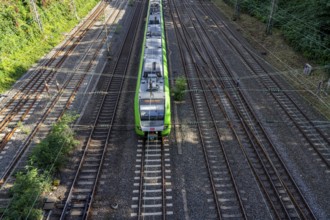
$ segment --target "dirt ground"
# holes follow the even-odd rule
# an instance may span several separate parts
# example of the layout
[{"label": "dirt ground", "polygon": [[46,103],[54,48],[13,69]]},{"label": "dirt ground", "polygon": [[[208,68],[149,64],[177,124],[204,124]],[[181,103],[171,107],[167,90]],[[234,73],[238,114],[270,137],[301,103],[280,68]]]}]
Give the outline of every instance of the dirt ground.
[{"label": "dirt ground", "polygon": [[[277,70],[276,74],[280,74],[286,77],[287,80],[293,85],[295,89],[300,91],[304,98],[329,120],[330,120],[330,86],[323,82],[323,89],[318,93],[318,86],[321,81],[326,82],[329,80],[324,70],[325,66],[320,66],[305,58],[299,53],[289,46],[279,30],[275,29],[272,30],[272,35],[266,35],[265,31],[267,25],[246,14],[241,13],[240,18],[235,21],[232,20],[234,13],[233,8],[229,7],[223,0],[212,0],[219,8],[236,27],[249,42],[254,47],[259,51],[261,56],[268,62],[272,64]],[[306,63],[309,63],[313,68],[311,75],[303,74],[303,68]]]}]

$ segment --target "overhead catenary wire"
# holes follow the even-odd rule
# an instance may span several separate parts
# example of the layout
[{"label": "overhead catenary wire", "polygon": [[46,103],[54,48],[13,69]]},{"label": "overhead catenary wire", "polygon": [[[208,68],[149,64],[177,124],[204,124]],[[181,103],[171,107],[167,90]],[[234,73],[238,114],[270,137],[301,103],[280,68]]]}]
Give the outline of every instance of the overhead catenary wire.
[{"label": "overhead catenary wire", "polygon": [[[302,70],[292,68],[290,65],[289,65],[283,60],[277,56],[271,51],[266,48],[255,39],[256,38],[251,37],[253,41],[254,41],[258,44],[266,51],[270,54],[285,66],[285,67],[290,70],[284,71],[280,71],[277,67],[273,66],[273,69],[275,69],[277,73],[283,73],[283,75],[289,77],[293,77],[295,80],[297,82],[306,89],[303,90],[306,91],[307,91],[314,95],[323,105],[330,107],[330,105],[325,102],[325,100],[324,100],[313,91],[312,92],[311,88],[316,88],[314,84],[313,86],[310,84],[312,83],[307,81],[308,84],[309,82],[310,88],[306,87],[306,82],[301,79],[301,77],[297,77],[301,71]],[[260,59],[264,60],[268,65],[270,65],[269,62],[268,62],[261,57],[260,56],[260,55],[248,48],[246,48],[246,49]],[[330,65],[325,65],[323,66],[318,66],[313,69],[329,69],[330,67]],[[241,32],[245,32],[243,28]],[[271,74],[264,74],[267,75],[273,75]],[[292,74],[287,74],[289,73],[294,73]],[[259,76],[263,76],[261,75],[259,74]]]},{"label": "overhead catenary wire", "polygon": [[[300,69],[293,69],[282,60],[271,52],[265,48],[266,52],[267,51],[278,60],[286,65],[289,70],[285,71],[281,71],[274,67],[277,71],[273,72],[270,72],[262,74],[245,76],[241,77],[242,80],[247,79],[251,79],[260,78],[264,76],[274,76],[278,75],[291,76],[295,78],[299,83],[305,87],[305,82],[304,82],[296,76],[297,74],[298,73],[303,71]],[[63,72],[67,74],[69,73],[76,74],[88,74],[96,76],[109,77],[124,77],[128,79],[137,79],[137,77],[132,77],[119,75],[103,74],[100,72],[95,72],[77,71],[73,71],[69,69],[65,68],[60,68],[57,73]],[[305,91],[309,92],[314,93],[310,88],[305,88],[307,89],[302,89],[286,90],[287,91]],[[326,69],[330,68],[330,65],[324,65],[322,66],[317,66],[313,68],[315,69]],[[253,51],[248,48],[245,49],[247,50],[259,58],[262,59],[260,56]],[[319,96],[315,95],[323,104],[326,104],[324,100]],[[43,67],[39,67],[41,68],[49,70],[56,70],[56,68]],[[233,77],[216,77],[216,79],[230,79]],[[186,80],[199,80],[201,79],[194,78],[189,78]],[[210,78],[206,77],[202,78],[200,78],[206,80],[211,80]],[[169,77],[169,81],[173,81],[176,79]],[[126,92],[131,92],[129,91],[123,91]],[[266,60],[265,62],[269,64]],[[24,79],[27,80],[29,79]],[[244,89],[247,90],[249,89]]]},{"label": "overhead catenary wire", "polygon": [[[26,207],[30,209],[28,211],[27,217],[26,215],[25,219],[28,219],[36,203],[40,197],[40,195],[43,193],[41,192],[37,192],[35,196],[36,197],[32,197],[33,201],[32,206],[30,208],[28,207]],[[65,144],[66,143],[62,143],[62,144],[59,151],[58,152],[55,158],[55,159],[51,165],[50,163],[50,170],[53,170],[55,164],[58,159],[59,156]],[[10,200],[9,204],[8,205],[0,217],[1,220],[4,216],[5,217],[4,215],[8,209],[10,205],[13,200]],[[46,173],[47,177],[51,175],[48,173]],[[33,2],[33,0],[30,1]],[[48,104],[50,102],[49,100]],[[22,216],[19,217],[22,218]]]},{"label": "overhead catenary wire", "polygon": [[[316,24],[314,23],[309,22],[309,20],[304,20],[300,18],[297,17],[291,13],[287,12],[288,11],[282,8],[281,9],[280,7],[279,12],[284,12],[286,16],[290,16],[291,18],[301,22],[303,24],[307,24],[309,25],[305,26],[306,28],[310,29],[315,32],[317,32],[321,34],[326,34],[326,33],[320,30],[315,27],[312,27]],[[276,18],[277,17],[285,18],[287,18],[279,14],[277,14],[277,15],[275,18],[276,21]]]},{"label": "overhead catenary wire", "polygon": [[[73,70],[69,68],[56,68],[41,66],[43,67],[37,67],[44,70],[53,71],[57,71],[59,75],[60,74],[83,74],[99,76],[106,77],[115,77],[129,79],[138,79],[138,77],[136,76],[125,76],[118,74],[109,74],[100,72],[90,71]],[[268,72],[263,74],[244,76],[241,77],[241,79],[251,79],[260,78],[264,76],[268,76],[285,75],[292,73],[298,72],[302,72],[302,68],[297,69],[291,68],[292,69],[286,71],[282,71],[278,70],[274,72]],[[329,69],[330,68],[330,64],[326,65],[321,65],[313,67],[314,70],[318,69],[319,70]],[[198,80],[202,79],[206,80],[210,80],[210,78],[208,77],[203,77],[199,78],[195,77],[197,78],[189,78],[186,80]],[[215,79],[231,79],[234,77],[215,77]],[[262,59],[259,55],[252,51],[247,48],[244,48],[251,52],[255,55]],[[169,77],[169,80],[173,80],[174,82],[175,78],[173,77]],[[30,79],[26,79],[23,81],[27,81]]]},{"label": "overhead catenary wire", "polygon": [[[223,124],[227,123],[227,119],[211,121],[203,120],[196,120],[196,121],[187,119],[186,121],[180,122],[175,122],[171,123],[171,128],[186,126],[192,126],[200,124],[211,124],[218,123]],[[304,122],[304,121],[300,122],[301,126],[305,128],[321,127],[330,127],[330,121],[313,120],[315,121],[307,122],[308,121]],[[287,125],[288,121],[282,120],[270,119],[264,118],[266,119],[262,119],[258,120],[260,123],[265,124],[278,126]],[[105,124],[101,124],[95,127],[102,128],[106,127],[119,128],[129,128],[128,130],[134,129],[135,125],[134,123],[121,123],[119,124],[111,125]],[[75,130],[83,130],[93,128],[93,124],[81,124],[79,125],[74,125],[71,127]]]},{"label": "overhead catenary wire", "polygon": [[[239,89],[242,91],[261,92],[270,92],[274,93],[285,92],[308,92],[311,90],[303,89],[276,89],[278,88],[260,89],[256,88],[256,89],[243,88]],[[134,93],[137,91],[131,90],[127,90],[125,91],[111,92],[105,91],[101,91],[83,92],[79,92],[75,94],[80,95],[82,94],[85,95],[98,95],[115,94],[119,94]],[[193,93],[208,92],[212,92],[217,91],[217,88],[213,89],[197,89],[187,90],[183,90],[183,92],[188,93]],[[231,88],[229,88],[221,89],[224,91],[236,90],[235,86]],[[63,94],[68,94],[71,92],[67,91],[69,92],[63,92]]]},{"label": "overhead catenary wire", "polygon": [[[300,78],[295,77],[300,70],[298,69],[291,69],[293,70],[285,71],[277,71],[263,74],[255,75],[244,76],[239,79],[244,80],[259,78],[265,76],[287,75],[290,74],[297,79],[297,81],[301,83],[302,84],[306,84],[300,80],[298,79]],[[315,93],[315,92],[308,88],[304,88],[306,89],[279,89],[275,92],[306,92]],[[95,91],[91,92],[78,92],[75,94],[80,95],[85,95],[110,94],[111,92],[103,91]],[[239,89],[246,91],[267,92],[272,92],[271,89],[245,88],[243,87]],[[110,77],[118,77],[122,78],[124,76],[120,75],[117,75],[105,74],[93,72],[89,72],[88,74],[90,74],[94,76],[96,75]],[[67,72],[65,73],[80,74],[86,74],[87,71],[74,71],[67,69],[63,69],[61,70]],[[325,106],[330,107],[329,105],[325,103],[321,96],[317,95],[316,94],[317,97]],[[330,65],[326,65],[317,67],[315,68],[319,69],[325,69],[330,67]],[[133,93],[136,91],[134,90],[126,90],[119,93]],[[215,77],[215,79],[229,79],[233,79],[233,77]],[[201,79],[194,78],[188,78],[187,80],[191,81],[192,80],[200,80]],[[211,78],[207,77],[203,77],[205,78],[200,78],[203,80],[211,80]],[[192,90],[186,90],[186,92],[198,92],[200,91]],[[133,79],[137,79],[137,77],[124,77],[126,78]],[[257,56],[259,56],[252,51],[247,48],[246,49],[248,50],[252,53]],[[173,81],[176,79],[172,78],[169,78],[169,81]],[[64,90],[64,94],[68,93],[69,91]],[[45,68],[51,70],[55,68],[47,68],[48,67]],[[233,88],[226,88],[229,89],[235,89]],[[211,90],[205,90],[208,91],[213,91]],[[118,93],[116,92],[112,92],[113,93]],[[27,80],[29,79],[24,79]]]},{"label": "overhead catenary wire", "polygon": [[[279,61],[285,65],[289,71],[279,71],[278,68],[274,67],[272,67],[278,71],[276,72],[287,72],[291,73],[295,73],[287,76],[289,76],[293,75],[293,76],[297,82],[298,81],[302,86],[306,88],[306,82],[304,82],[299,78],[295,76],[301,71],[297,70],[296,70],[291,67],[284,61],[262,45],[253,37],[250,38],[257,43],[259,45],[266,51],[268,52]],[[330,107],[324,100],[313,91],[312,90],[307,88],[306,90],[307,90],[319,100],[323,105]],[[263,60],[269,65],[270,65],[267,61],[263,59],[260,55],[253,51],[249,48],[246,48],[246,49],[257,57]],[[245,30],[246,29],[242,28],[238,23],[237,25],[240,27],[241,27],[241,31],[248,34]],[[324,69],[329,69],[330,65],[324,65]],[[315,88],[315,85],[314,85],[310,87],[314,88],[313,87]],[[316,67],[315,69],[321,69],[317,67]],[[225,25],[226,27],[226,24]]]},{"label": "overhead catenary wire", "polygon": [[[247,111],[245,108],[244,102],[241,100],[241,96],[239,96],[238,99],[239,101],[242,105],[244,109],[244,111]],[[248,115],[248,119],[251,123],[253,119],[251,119],[249,113]],[[255,130],[254,126],[253,125],[252,129]],[[255,131],[257,135],[258,135],[258,132]],[[252,68],[251,71],[252,72],[253,72]],[[253,112],[253,109],[252,110]]]}]

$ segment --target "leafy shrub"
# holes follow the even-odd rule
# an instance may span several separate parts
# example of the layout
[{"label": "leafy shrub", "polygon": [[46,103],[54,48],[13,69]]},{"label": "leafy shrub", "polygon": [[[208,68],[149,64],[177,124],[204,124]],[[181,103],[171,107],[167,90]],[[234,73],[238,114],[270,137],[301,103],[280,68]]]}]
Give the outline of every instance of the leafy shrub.
[{"label": "leafy shrub", "polygon": [[7,210],[5,210],[4,219],[8,220],[13,219],[22,219],[35,220],[42,219],[42,212],[41,208],[42,202],[39,196],[45,189],[49,188],[50,183],[47,175],[39,173],[36,168],[33,168],[24,173],[20,172],[16,174],[16,179],[15,183],[11,189],[10,188],[10,193],[13,195],[12,200]]},{"label": "leafy shrub", "polygon": [[39,168],[37,169],[56,171],[63,165],[66,159],[67,154],[76,146],[78,142],[74,139],[74,133],[68,125],[77,118],[77,116],[71,115],[64,115],[59,122],[58,122],[53,126],[51,131],[44,140],[43,140],[34,148],[31,156],[30,157],[30,162],[33,166]]},{"label": "leafy shrub", "polygon": [[4,212],[3,218],[7,220],[16,219],[22,219],[35,220],[42,219],[42,198],[40,195],[50,189],[52,176],[56,170],[58,170],[66,159],[68,152],[78,143],[74,138],[74,134],[69,125],[72,122],[78,117],[75,115],[64,115],[59,122],[58,122],[53,126],[51,131],[44,140],[39,143],[34,149],[29,159],[30,161],[30,165],[26,167],[25,171],[17,173],[15,182],[10,191],[12,198],[10,205]]},{"label": "leafy shrub", "polygon": [[182,101],[184,97],[186,90],[187,86],[187,82],[185,77],[180,76],[179,78],[178,76],[175,82],[175,87],[173,91],[174,93],[174,99],[177,101]]}]

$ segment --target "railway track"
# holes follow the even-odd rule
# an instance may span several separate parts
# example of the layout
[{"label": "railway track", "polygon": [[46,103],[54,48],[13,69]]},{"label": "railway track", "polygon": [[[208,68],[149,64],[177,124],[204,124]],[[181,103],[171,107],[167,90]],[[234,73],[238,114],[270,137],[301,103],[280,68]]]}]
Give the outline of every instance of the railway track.
[{"label": "railway track", "polygon": [[[232,162],[239,159],[230,148],[238,148],[265,199],[272,218],[283,219],[316,219],[312,210],[276,149],[276,145],[269,136],[243,89],[238,88],[234,79],[238,77],[223,59],[224,55],[216,43],[217,33],[204,28],[213,23],[210,19],[199,19],[203,7],[199,8],[186,1],[177,2],[169,0],[170,9],[184,69],[188,83],[198,137],[205,164],[210,194],[205,199],[209,206],[207,217],[211,219],[251,219],[252,208],[246,196],[246,187],[239,183],[239,168]],[[111,140],[112,130],[130,58],[135,36],[142,13],[142,3],[139,2],[134,15],[133,21],[121,46],[120,54],[115,59],[113,72],[106,73],[106,80],[101,89],[101,97],[95,107],[95,119],[85,144],[82,157],[63,207],[58,207],[60,213],[53,214],[53,219],[87,219],[90,215],[95,193],[100,187],[99,181],[108,146]],[[167,139],[143,139],[137,145],[137,154],[133,196],[130,217],[140,219],[171,219],[175,216],[173,211],[169,146]],[[281,112],[291,119],[294,126],[303,136],[306,144],[322,161],[322,166],[329,170],[328,145],[329,137],[310,121],[304,122],[308,117],[291,96],[282,91],[285,86],[265,75],[266,71],[252,56],[247,48],[239,46],[240,42],[228,37],[227,39],[238,54],[241,54],[248,69],[258,76],[258,80],[276,102]],[[63,80],[56,94],[48,104],[47,111],[38,124],[50,125],[65,112],[60,106],[70,106],[80,85],[85,79],[81,76],[74,75]],[[80,72],[92,71],[91,63],[82,63],[76,70]],[[39,128],[32,131],[31,136],[24,146],[28,146]],[[35,105],[41,96],[28,101]],[[212,9],[205,9],[214,20]],[[8,116],[8,121],[23,115]],[[17,157],[17,162],[25,151],[21,151],[21,156]],[[1,180],[6,181],[7,173]],[[222,131],[226,131],[227,141]],[[218,23],[216,29],[221,29]],[[44,89],[40,94],[45,94]]]},{"label": "railway track", "polygon": [[[195,48],[195,52],[190,52],[194,65],[185,72],[196,72],[196,75],[187,77],[188,78],[198,78],[198,74],[205,77],[199,81],[204,82],[203,79],[208,78],[208,86],[200,88],[192,85],[191,91],[211,91],[215,101],[220,98],[220,100],[217,104],[225,116],[233,134],[237,139],[242,150],[243,151],[254,174],[267,199],[273,215],[279,218],[301,218],[306,219],[315,218],[311,209],[306,202],[299,189],[276,151],[276,148],[266,133],[246,99],[241,92],[231,88],[235,88],[232,76],[228,77],[225,73],[230,73],[230,69],[225,63],[208,37],[204,28],[199,24],[198,17],[194,15],[193,10],[188,7],[186,2],[186,6],[181,6],[182,13],[176,13],[182,16],[189,16],[189,19],[186,18],[186,25],[181,21],[182,30],[181,37],[187,41],[186,47]],[[197,120],[205,121],[205,118],[196,116]],[[188,20],[193,21],[186,29],[184,26],[189,24]],[[190,59],[186,56],[182,56],[182,59]],[[224,214],[218,213],[219,219]],[[212,90],[212,88],[222,88],[216,90]],[[208,100],[206,94],[204,99]],[[192,80],[191,84],[196,83]],[[215,124],[213,117],[212,122]]]},{"label": "railway track", "polygon": [[169,147],[168,140],[160,137],[154,140],[151,140],[147,138],[140,139],[137,148],[137,154],[134,186],[132,202],[132,206],[133,212],[131,212],[131,217],[135,217],[138,219],[165,219],[170,218],[173,214],[173,208],[171,192],[172,192],[171,185],[171,176]]},{"label": "railway track", "polygon": [[[210,199],[215,203],[214,213],[209,214],[209,218],[216,218],[220,219],[225,218],[247,219],[243,202],[244,198],[239,191],[236,181],[233,175],[226,151],[221,140],[220,129],[214,112],[212,109],[212,105],[214,105],[214,101],[208,99],[205,93],[206,89],[203,80],[193,80],[188,82],[189,91],[202,91],[191,94],[191,99],[194,111],[195,119],[197,120],[198,134],[202,147],[206,166],[211,186],[213,198]],[[185,74],[187,78],[197,78],[202,77],[196,64],[193,55],[194,54],[188,43],[186,44],[186,51],[180,46],[181,57],[184,63]],[[172,2],[175,12],[171,13],[177,33],[179,31],[176,25],[182,21],[181,20],[178,15],[178,11],[174,3]],[[182,42],[178,45],[184,45],[184,42],[189,42],[184,35],[180,35]],[[180,38],[178,33],[177,38]]]},{"label": "railway track", "polygon": [[330,156],[328,146],[330,146],[330,133],[322,130],[312,121],[308,115],[300,105],[296,99],[296,94],[285,91],[289,86],[283,82],[283,80],[273,75],[261,64],[260,59],[248,48],[241,43],[239,39],[224,23],[218,16],[212,5],[200,2],[203,9],[204,16],[209,15],[212,19],[209,24],[201,20],[206,27],[209,25],[215,25],[217,28],[217,33],[208,35],[213,36],[212,39],[218,38],[218,34],[224,37],[227,43],[239,54],[242,61],[251,75],[257,76],[256,78],[265,91],[268,91],[269,100],[274,100],[281,114],[286,116],[284,121],[290,121],[294,127],[295,132],[300,133],[303,138],[302,142],[305,147],[321,161],[320,166],[326,168],[326,172],[330,173]]},{"label": "railway track", "polygon": [[[94,40],[89,43],[85,49],[85,55],[81,57],[79,62],[74,69],[69,71],[72,74],[67,74],[65,78],[57,88],[53,96],[49,96],[47,99],[47,103],[43,106],[44,111],[38,113],[38,115],[35,114],[34,117],[38,118],[36,122],[34,120],[35,125],[30,133],[19,147],[9,164],[5,167],[0,176],[0,184],[2,185],[1,192],[3,195],[3,201],[1,201],[0,206],[5,208],[10,202],[10,198],[8,195],[8,187],[2,187],[9,183],[13,183],[16,178],[10,178],[14,172],[25,166],[29,154],[32,150],[30,146],[32,145],[34,137],[42,139],[46,136],[50,129],[51,125],[59,119],[71,106],[76,96],[76,95],[82,84],[86,84],[90,80],[86,77],[89,72],[95,72],[96,65],[95,61],[100,59],[102,48],[107,37],[104,30],[100,29],[94,33]],[[108,18],[106,18],[108,22],[114,22],[118,20],[118,15],[120,14],[119,9],[123,7],[123,2],[118,2],[117,6],[118,6]]]},{"label": "railway track", "polygon": [[83,152],[78,168],[61,212],[60,219],[86,219],[89,215],[91,210],[91,206],[98,184],[99,179],[107,149],[109,143],[109,139],[112,129],[120,96],[123,86],[130,59],[132,49],[138,25],[141,19],[142,11],[142,3],[138,3],[135,9],[132,22],[128,30],[127,30],[125,39],[122,43],[119,55],[115,62],[113,70],[111,73],[105,73],[105,75],[109,75],[108,82],[105,83],[106,87],[102,96],[95,109],[96,113],[96,118],[94,122],[88,138],[84,145]]},{"label": "railway track", "polygon": [[[59,119],[70,106],[75,98],[77,92],[84,81],[87,73],[95,71],[95,60],[98,60],[98,56],[100,55],[100,51],[106,38],[103,31],[97,32],[96,38],[93,43],[90,44],[86,50],[85,56],[81,60],[79,64],[72,72],[72,74],[68,74],[62,85],[58,86],[57,91],[52,97],[49,97],[48,103],[44,106],[45,111],[40,117],[35,126],[31,132],[20,147],[18,151],[11,162],[4,171],[4,172],[1,176],[0,183],[3,184],[11,174],[15,166],[20,160],[23,154],[27,155],[26,152],[32,140],[40,129],[43,131],[38,133],[38,137],[42,139],[49,131],[52,124]],[[108,19],[113,19],[118,16],[118,12],[112,14]],[[78,72],[80,74],[74,74]]]},{"label": "railway track", "polygon": [[19,127],[19,123],[23,122],[31,114],[31,110],[37,105],[45,92],[49,94],[50,87],[57,87],[58,82],[56,81],[57,69],[61,68],[70,55],[79,44],[83,37],[94,24],[96,22],[100,15],[103,15],[103,11],[105,7],[105,3],[101,2],[91,15],[89,20],[81,25],[77,29],[69,39],[46,61],[39,66],[37,68],[25,82],[12,97],[8,98],[6,102],[2,106],[0,112],[1,123],[0,124],[0,151],[7,144],[15,132]]}]

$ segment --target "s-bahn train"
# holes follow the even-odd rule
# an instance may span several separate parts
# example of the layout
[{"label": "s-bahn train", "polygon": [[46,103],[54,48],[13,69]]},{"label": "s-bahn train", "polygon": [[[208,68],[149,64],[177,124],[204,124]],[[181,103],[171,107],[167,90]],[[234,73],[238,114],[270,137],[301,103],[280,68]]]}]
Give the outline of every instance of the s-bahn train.
[{"label": "s-bahn train", "polygon": [[135,129],[136,133],[141,136],[152,135],[158,135],[165,136],[170,133],[171,125],[170,97],[167,62],[166,49],[162,3],[162,0],[149,0],[148,12],[140,61],[137,84],[134,101]]}]

